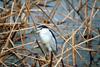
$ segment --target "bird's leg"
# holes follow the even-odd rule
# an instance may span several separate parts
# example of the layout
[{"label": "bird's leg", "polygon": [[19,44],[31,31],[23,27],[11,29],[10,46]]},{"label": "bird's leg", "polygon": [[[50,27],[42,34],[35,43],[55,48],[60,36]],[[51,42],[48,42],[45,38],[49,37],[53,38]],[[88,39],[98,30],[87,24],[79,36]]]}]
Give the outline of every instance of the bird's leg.
[{"label": "bird's leg", "polygon": [[50,62],[49,67],[52,67],[53,57],[53,52],[52,51],[48,52],[50,53],[49,57],[50,55]]}]

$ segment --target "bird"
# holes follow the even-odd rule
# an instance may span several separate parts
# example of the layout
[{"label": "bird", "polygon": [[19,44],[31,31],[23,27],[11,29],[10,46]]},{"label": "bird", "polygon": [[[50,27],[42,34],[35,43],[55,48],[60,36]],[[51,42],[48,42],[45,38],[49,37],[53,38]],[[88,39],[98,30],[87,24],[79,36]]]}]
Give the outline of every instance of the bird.
[{"label": "bird", "polygon": [[39,34],[41,40],[44,45],[42,46],[46,46],[46,47],[49,52],[53,52],[55,55],[57,52],[57,41],[55,36],[51,29],[45,25],[41,25],[37,27],[37,31]]}]

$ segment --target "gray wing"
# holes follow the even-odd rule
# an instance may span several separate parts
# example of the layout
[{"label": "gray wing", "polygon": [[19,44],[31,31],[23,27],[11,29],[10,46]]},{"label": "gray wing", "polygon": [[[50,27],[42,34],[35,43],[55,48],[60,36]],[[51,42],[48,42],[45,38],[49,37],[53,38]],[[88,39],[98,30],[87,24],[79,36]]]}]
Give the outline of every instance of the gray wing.
[{"label": "gray wing", "polygon": [[53,37],[53,39],[52,37],[50,44],[51,42],[51,48],[55,51],[57,51],[57,42],[56,38],[51,30],[49,30],[51,33]]}]

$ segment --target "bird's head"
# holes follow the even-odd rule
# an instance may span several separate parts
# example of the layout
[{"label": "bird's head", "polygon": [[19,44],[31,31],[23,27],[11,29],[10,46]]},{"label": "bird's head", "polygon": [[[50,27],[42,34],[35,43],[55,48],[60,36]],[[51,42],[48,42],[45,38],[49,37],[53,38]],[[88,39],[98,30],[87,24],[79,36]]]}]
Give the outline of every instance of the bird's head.
[{"label": "bird's head", "polygon": [[38,33],[43,29],[48,29],[48,27],[44,25],[41,25],[37,27],[37,33]]}]

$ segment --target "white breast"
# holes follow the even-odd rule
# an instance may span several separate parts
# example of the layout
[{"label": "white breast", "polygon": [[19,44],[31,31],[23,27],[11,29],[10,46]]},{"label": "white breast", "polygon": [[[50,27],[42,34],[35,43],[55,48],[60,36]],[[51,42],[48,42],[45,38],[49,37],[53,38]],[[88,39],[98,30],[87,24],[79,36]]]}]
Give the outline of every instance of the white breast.
[{"label": "white breast", "polygon": [[44,29],[40,30],[40,34],[39,32],[40,37],[44,44],[45,43],[49,43],[49,41],[50,41],[52,36],[51,32],[47,29]]},{"label": "white breast", "polygon": [[52,50],[56,51],[56,43],[54,38],[52,34],[49,30],[50,29],[43,28],[45,29],[42,29],[38,32],[41,32],[39,34],[42,41],[46,46],[47,47],[49,51],[54,51]]}]

